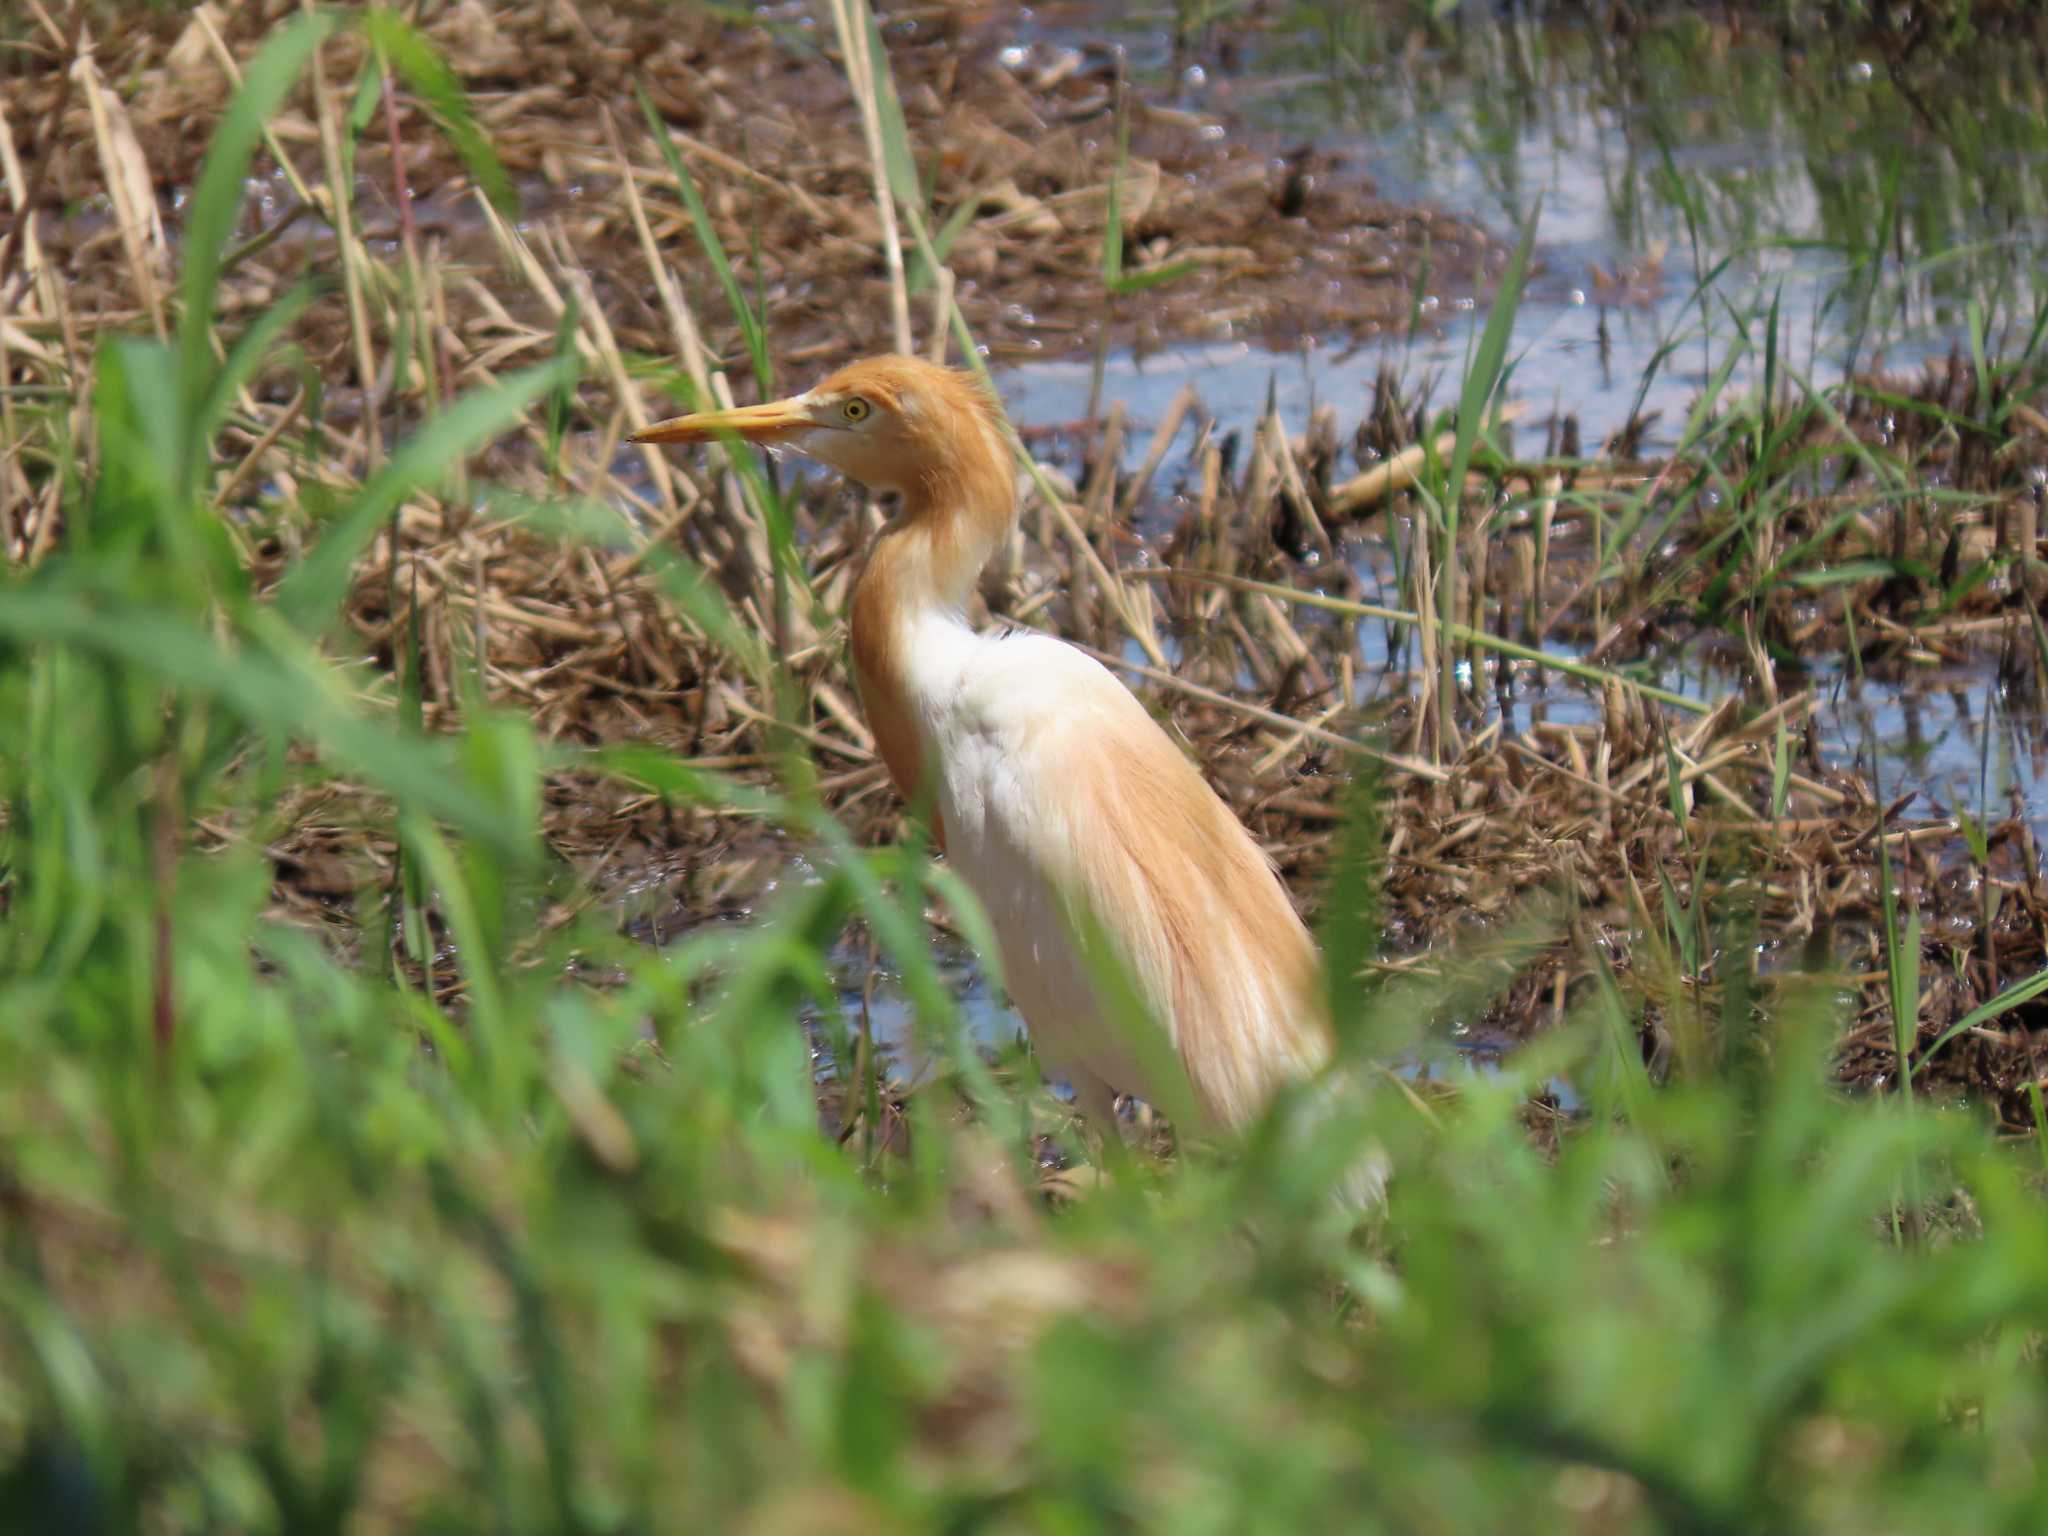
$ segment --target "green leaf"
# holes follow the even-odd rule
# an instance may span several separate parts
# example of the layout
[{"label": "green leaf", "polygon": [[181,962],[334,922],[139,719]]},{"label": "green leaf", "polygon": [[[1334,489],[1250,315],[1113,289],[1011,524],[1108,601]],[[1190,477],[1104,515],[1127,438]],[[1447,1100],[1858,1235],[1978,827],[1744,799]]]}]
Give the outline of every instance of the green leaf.
[{"label": "green leaf", "polygon": [[[942,264],[947,257],[953,245],[979,212],[979,198],[970,193],[954,207],[938,230],[933,233],[930,243],[932,254]],[[932,282],[932,268],[921,248],[914,252],[914,263],[906,279],[909,292],[920,292]]]},{"label": "green leaf", "polygon": [[912,143],[888,59],[888,52],[872,7],[863,4],[859,7],[860,17],[866,24],[868,51],[875,87],[877,117],[881,132],[885,171],[891,191],[899,203],[922,218],[927,205],[924,190],[920,184]]},{"label": "green leaf", "polygon": [[1922,1053],[1908,1076],[1917,1075],[1949,1041],[2041,996],[2048,991],[2048,969],[2044,969],[2005,989],[1993,998],[1959,1019],[1945,1030]]},{"label": "green leaf", "polygon": [[1461,390],[1453,451],[1439,491],[1442,539],[1438,554],[1438,621],[1444,627],[1440,653],[1442,675],[1437,697],[1444,738],[1448,740],[1456,696],[1455,675],[1457,649],[1449,626],[1456,621],[1454,596],[1458,562],[1457,539],[1465,476],[1482,433],[1485,414],[1499,384],[1542,207],[1539,196],[1503,275],[1477,348],[1465,372]]},{"label": "green leaf", "polygon": [[[189,428],[199,462],[193,468],[200,469],[206,465],[206,452],[239,391],[262,369],[273,347],[311,303],[317,289],[312,281],[303,281],[294,285],[242,333],[213,379]],[[201,488],[195,484],[192,489],[195,493]]]},{"label": "green leaf", "polygon": [[1348,787],[1324,897],[1318,939],[1324,962],[1324,981],[1330,1020],[1340,1042],[1351,1043],[1366,1017],[1369,997],[1377,988],[1358,972],[1380,950],[1384,906],[1385,836],[1381,804],[1381,777],[1372,759],[1361,759]]},{"label": "green leaf", "polygon": [[382,76],[377,55],[373,52],[365,56],[359,69],[349,111],[344,121],[341,148],[343,178],[353,185],[356,161],[360,140],[372,122],[376,108],[382,96]]},{"label": "green leaf", "polygon": [[773,394],[773,373],[763,324],[746,300],[695,183],[663,120],[644,89],[636,86],[636,93],[649,127],[678,186],[700,246],[711,265],[740,329],[753,367],[756,383],[764,400]]},{"label": "green leaf", "polygon": [[1112,290],[1119,294],[1139,292],[1176,280],[1195,270],[1199,263],[1186,259],[1172,261],[1156,266],[1120,273],[1108,281]]},{"label": "green leaf", "polygon": [[243,80],[213,136],[186,218],[178,346],[185,387],[182,396],[186,421],[201,420],[201,403],[214,370],[210,336],[217,284],[228,240],[243,204],[248,168],[268,119],[280,108],[318,44],[334,30],[334,20],[319,12],[294,18],[276,31],[248,67]]},{"label": "green leaf", "polygon": [[791,812],[781,797],[713,769],[702,768],[668,750],[626,743],[593,749],[584,760],[590,767],[641,786],[671,801],[759,815],[770,819],[786,820]]},{"label": "green leaf", "polygon": [[1482,431],[1486,410],[1499,384],[1541,213],[1540,198],[1524,227],[1497,290],[1480,341],[1462,381],[1454,446],[1445,481],[1444,503],[1455,526],[1456,510],[1461,498],[1465,474]]},{"label": "green leaf", "polygon": [[1788,805],[1791,770],[1789,731],[1785,718],[1781,714],[1776,725],[1773,754],[1771,805],[1771,815],[1774,820],[1784,819]]},{"label": "green leaf", "polygon": [[150,533],[184,514],[180,469],[185,460],[180,416],[161,403],[180,399],[181,379],[176,355],[161,343],[134,337],[116,337],[101,343],[96,357],[93,402],[102,469],[92,485],[89,513],[68,530],[73,551],[105,557],[123,546],[138,552]]},{"label": "green leaf", "polygon": [[390,8],[376,5],[365,13],[363,26],[373,45],[417,97],[499,213],[516,215],[519,201],[512,181],[471,111],[461,83],[426,37]]},{"label": "green leaf", "polygon": [[1831,568],[1799,572],[1786,578],[1789,585],[1808,590],[1818,590],[1876,580],[1888,579],[1900,569],[1893,561],[1879,559],[1860,559],[1841,563]]},{"label": "green leaf", "polygon": [[581,374],[581,357],[576,342],[580,321],[580,305],[572,291],[567,297],[556,329],[554,356],[565,375],[549,395],[547,409],[546,456],[550,482],[558,481],[560,474],[561,447],[575,403],[576,383]]},{"label": "green leaf", "polygon": [[329,754],[336,768],[355,774],[431,815],[513,850],[523,845],[530,832],[509,827],[449,770],[449,753],[439,745],[405,739],[357,714],[328,670],[304,655],[288,662],[279,653],[254,646],[229,647],[179,614],[127,607],[115,618],[79,593],[0,588],[0,634],[24,643],[51,642],[77,647],[118,661],[165,684],[207,695],[238,714],[253,728],[275,739],[308,737]]}]

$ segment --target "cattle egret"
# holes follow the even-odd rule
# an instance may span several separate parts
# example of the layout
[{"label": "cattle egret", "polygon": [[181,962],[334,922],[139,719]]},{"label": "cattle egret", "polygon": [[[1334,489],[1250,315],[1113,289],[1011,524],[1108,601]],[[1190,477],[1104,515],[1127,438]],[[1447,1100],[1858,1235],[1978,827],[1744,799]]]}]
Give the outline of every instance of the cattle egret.
[{"label": "cattle egret", "polygon": [[938,845],[984,905],[1000,943],[1003,972],[1045,1070],[1066,1076],[1095,1135],[1115,1140],[1114,1095],[1126,1091],[1160,1104],[1154,1072],[1098,996],[1086,946],[1106,938],[1168,1036],[1205,1124],[1183,1130],[1241,1130],[1283,1081],[1312,1072],[1329,1054],[1313,944],[1269,858],[1136,697],[1098,661],[1058,639],[1030,632],[976,634],[966,616],[978,574],[1011,533],[1017,515],[1015,482],[999,404],[971,374],[896,355],[850,364],[806,393],[768,404],[685,415],[634,434],[635,443],[703,443],[731,435],[808,454],[875,491],[897,491],[902,501],[870,552],[851,596],[851,655],[864,708],[888,771],[907,802],[931,806]]}]

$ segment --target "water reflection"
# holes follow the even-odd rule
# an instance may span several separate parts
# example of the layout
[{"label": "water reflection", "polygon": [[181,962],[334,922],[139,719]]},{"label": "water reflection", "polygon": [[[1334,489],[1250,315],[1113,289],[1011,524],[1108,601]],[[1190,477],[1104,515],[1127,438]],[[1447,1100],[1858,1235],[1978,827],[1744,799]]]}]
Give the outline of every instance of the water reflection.
[{"label": "water reflection", "polygon": [[[1388,196],[1444,206],[1509,238],[1541,204],[1539,263],[1517,325],[1515,391],[1542,409],[1575,413],[1595,446],[1639,411],[1657,413],[1667,441],[1720,364],[1747,345],[1761,352],[1766,316],[1776,306],[1781,352],[1802,375],[1824,382],[1871,363],[1900,366],[1977,341],[1991,354],[2019,345],[2033,319],[2034,273],[2048,223],[2048,123],[2041,28],[1952,59],[1884,58],[1872,33],[1784,30],[1676,6],[1633,31],[1562,19],[1560,8],[1461,6],[1440,26],[1417,29],[1411,7],[1328,3],[1290,7],[1291,26],[1177,29],[1153,15],[1107,27],[1134,71],[1189,103],[1313,143],[1363,166]],[[1378,368],[1390,360],[1412,379],[1457,377],[1472,341],[1474,314],[1424,299],[1411,332],[1359,350],[1308,337],[1296,357],[1261,357],[1246,347],[1205,345],[1103,359],[1107,395],[1146,415],[1191,381],[1217,416],[1234,421],[1258,409],[1270,378],[1284,418],[1297,431],[1312,400],[1361,409]],[[1059,363],[1014,369],[1005,386],[1027,420],[1079,415],[1086,375]],[[1043,48],[1102,48],[1101,6],[1042,6],[1034,36]],[[1469,273],[1444,273],[1448,291],[1469,286]],[[1737,363],[1734,388],[1750,380],[1755,362]]]}]

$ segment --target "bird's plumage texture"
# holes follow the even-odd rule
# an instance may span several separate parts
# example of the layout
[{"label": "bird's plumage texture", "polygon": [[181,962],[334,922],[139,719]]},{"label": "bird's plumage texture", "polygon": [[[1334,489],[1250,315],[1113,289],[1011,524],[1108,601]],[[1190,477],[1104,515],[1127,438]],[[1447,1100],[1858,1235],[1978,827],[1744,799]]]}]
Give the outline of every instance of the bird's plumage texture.
[{"label": "bird's plumage texture", "polygon": [[1282,1078],[1313,1069],[1321,1055],[1313,1008],[1314,953],[1308,937],[1270,863],[1199,774],[1125,687],[1093,659],[1046,635],[978,636],[954,615],[927,615],[910,635],[909,700],[934,744],[937,810],[948,830],[947,856],[981,898],[1002,944],[1004,974],[1047,1067],[1070,1077],[1085,1108],[1100,1115],[1114,1091],[1133,1091],[1159,1105],[1170,1101],[1095,994],[1092,968],[1077,948],[1092,931],[1107,937],[1167,1030],[1199,1106],[1215,1127],[1240,1127],[1256,1113]]},{"label": "bird's plumage texture", "polygon": [[974,581],[1016,521],[1014,480],[998,405],[973,376],[900,356],[857,362],[787,403],[680,419],[649,430],[647,441],[699,441],[723,429],[794,446],[874,488],[901,492],[902,505],[878,538],[852,596],[851,657],[879,750],[905,799],[929,807],[947,856],[985,905],[1002,944],[1004,976],[1047,1067],[1070,1076],[1083,1109],[1106,1135],[1114,1092],[1129,1091],[1161,1103],[1171,1098],[1098,999],[1085,944],[1105,939],[1167,1032],[1199,1111],[1218,1130],[1244,1127],[1283,1080],[1312,1071],[1328,1054],[1312,943],[1268,858],[1163,729],[1114,675],[1077,649],[1042,634],[977,635],[966,618]]}]

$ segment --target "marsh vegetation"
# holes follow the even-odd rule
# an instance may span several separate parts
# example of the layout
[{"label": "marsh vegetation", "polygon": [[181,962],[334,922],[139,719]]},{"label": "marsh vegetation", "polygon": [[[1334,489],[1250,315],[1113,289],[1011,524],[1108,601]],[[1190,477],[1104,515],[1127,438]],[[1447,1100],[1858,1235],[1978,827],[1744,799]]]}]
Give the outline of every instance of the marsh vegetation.
[{"label": "marsh vegetation", "polygon": [[[94,1530],[1672,1530],[2033,1529],[2040,1508],[2048,1242],[2037,998],[2048,986],[2048,905],[2040,861],[2048,309],[2037,289],[2041,34],[2024,7],[1580,7],[1183,5],[1108,27],[1092,8],[486,6],[408,11],[73,8],[10,18],[0,131],[0,1201],[0,1509],[24,1528]],[[1173,727],[1316,915],[1343,1045],[1333,1087],[1282,1101],[1242,1149],[1179,1146],[1136,1104],[1127,1131],[1155,1155],[1101,1184],[983,972],[985,920],[890,792],[843,667],[843,596],[881,510],[791,463],[622,448],[654,416],[792,387],[848,356],[896,347],[989,369],[1018,426],[1025,529],[980,603],[1095,650]],[[1368,1140],[1398,1169],[1386,1207],[1360,1229],[1329,1196]],[[1560,187],[1526,176],[1545,125],[1596,134],[1599,173]],[[1748,168],[1705,153],[1736,125],[1780,148]],[[1596,368],[1635,377],[1604,417],[1572,394]]]}]

